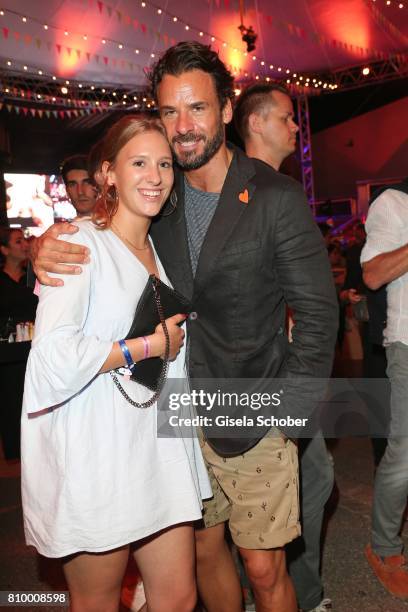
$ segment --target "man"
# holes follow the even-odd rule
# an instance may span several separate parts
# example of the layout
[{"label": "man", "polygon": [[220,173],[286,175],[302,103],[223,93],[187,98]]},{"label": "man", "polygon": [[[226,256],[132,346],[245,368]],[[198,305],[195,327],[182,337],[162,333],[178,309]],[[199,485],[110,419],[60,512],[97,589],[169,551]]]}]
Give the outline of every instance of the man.
[{"label": "man", "polygon": [[91,214],[95,206],[97,194],[93,178],[89,175],[88,168],[88,158],[84,155],[75,155],[65,159],[61,167],[61,172],[66,188],[67,194],[79,217],[87,216]]},{"label": "man", "polygon": [[[157,250],[175,287],[192,300],[193,311],[189,323],[190,378],[271,378],[282,376],[289,382],[313,376],[325,377],[329,374],[335,338],[337,306],[324,248],[299,185],[258,161],[250,159],[238,150],[227,148],[225,140],[225,126],[232,118],[233,78],[215,52],[198,42],[183,42],[169,49],[154,67],[151,76],[152,89],[178,165],[185,172],[176,175],[177,208],[173,214],[163,215],[153,224],[152,233]],[[207,612],[239,612],[241,608],[239,584],[229,551],[224,542],[224,522],[229,518],[230,530],[243,558],[259,612],[295,612],[297,607],[293,587],[286,571],[284,545],[299,535],[297,499],[296,446],[282,434],[267,437],[268,427],[261,434],[248,432],[245,438],[207,438],[203,444],[203,451],[215,479],[215,496],[204,512],[207,529],[197,532],[197,571],[200,594]],[[55,271],[66,270],[59,262],[81,262],[86,251],[77,246],[66,249],[67,255],[53,251],[54,241],[47,236],[37,258],[37,268],[42,280],[47,280],[41,270]],[[276,413],[309,416],[311,408],[308,401],[300,402],[298,389],[288,393],[289,401]],[[284,337],[285,300],[297,315],[294,341],[289,348]],[[49,235],[59,235],[56,228]]]},{"label": "man", "polygon": [[[332,466],[329,460],[324,439],[320,435],[310,439],[300,438],[298,447],[300,464],[302,537],[288,547],[289,570],[293,580],[299,606],[303,610],[322,612],[331,609],[331,601],[323,596],[323,588],[320,575],[320,544],[324,507],[331,493],[334,479]],[[245,149],[248,156],[264,161],[278,172],[282,163],[296,148],[296,135],[299,129],[294,120],[293,104],[287,90],[281,84],[259,84],[248,87],[241,93],[234,111],[234,121],[238,132],[245,145]]]},{"label": "man", "polygon": [[387,361],[387,372],[391,387],[391,414],[390,429],[387,446],[376,472],[373,501],[371,542],[366,549],[366,557],[377,578],[390,593],[401,598],[408,598],[408,573],[400,533],[408,492],[408,412],[407,408],[408,386],[408,185],[407,180],[382,192],[371,205],[366,222],[367,241],[361,255],[364,283],[374,291],[387,284],[387,323],[384,333]]}]

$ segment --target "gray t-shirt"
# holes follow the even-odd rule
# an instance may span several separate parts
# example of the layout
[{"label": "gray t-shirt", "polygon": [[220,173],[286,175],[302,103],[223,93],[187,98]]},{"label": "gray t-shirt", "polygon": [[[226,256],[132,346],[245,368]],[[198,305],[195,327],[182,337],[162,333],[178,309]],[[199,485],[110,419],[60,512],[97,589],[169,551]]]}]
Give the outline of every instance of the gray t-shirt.
[{"label": "gray t-shirt", "polygon": [[198,190],[192,187],[184,176],[185,200],[185,213],[188,244],[193,274],[195,276],[198,264],[199,257],[203,242],[216,209],[220,197],[220,193],[210,193]]}]

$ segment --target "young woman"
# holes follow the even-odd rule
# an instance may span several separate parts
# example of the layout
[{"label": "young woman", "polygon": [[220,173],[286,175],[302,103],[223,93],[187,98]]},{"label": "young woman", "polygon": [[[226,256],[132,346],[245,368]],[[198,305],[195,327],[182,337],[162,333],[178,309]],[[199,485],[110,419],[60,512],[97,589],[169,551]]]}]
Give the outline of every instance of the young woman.
[{"label": "young woman", "polygon": [[[200,451],[194,439],[161,439],[156,436],[156,405],[146,409],[136,408],[127,401],[115,386],[109,371],[126,365],[125,352],[136,362],[148,356],[163,356],[165,349],[165,338],[160,324],[152,335],[119,343],[127,334],[132,322],[136,305],[151,273],[168,282],[148,234],[151,221],[160,211],[171,190],[173,182],[172,157],[162,126],[158,120],[142,116],[127,116],[110,129],[105,139],[103,150],[105,185],[92,220],[79,221],[80,231],[70,240],[88,245],[93,257],[80,276],[64,276],[64,287],[42,287],[32,348],[27,369],[22,426],[22,485],[26,539],[44,556],[64,557],[64,569],[70,592],[73,612],[115,612],[118,608],[121,582],[126,566],[130,543],[143,580],[149,612],[187,612],[194,609],[195,597],[193,529],[190,522],[201,517],[201,498],[212,495]],[[169,378],[184,378],[185,349],[183,345],[184,331],[178,326],[186,317],[181,313],[167,319],[171,358]],[[135,382],[118,377],[128,395],[138,403],[148,400],[152,392]]]},{"label": "young woman", "polygon": [[9,317],[16,323],[23,321],[34,321],[38,299],[26,285],[26,266],[29,249],[28,241],[24,237],[23,232],[19,229],[2,227],[0,230],[0,292],[1,296],[0,305],[0,319],[3,324]]}]

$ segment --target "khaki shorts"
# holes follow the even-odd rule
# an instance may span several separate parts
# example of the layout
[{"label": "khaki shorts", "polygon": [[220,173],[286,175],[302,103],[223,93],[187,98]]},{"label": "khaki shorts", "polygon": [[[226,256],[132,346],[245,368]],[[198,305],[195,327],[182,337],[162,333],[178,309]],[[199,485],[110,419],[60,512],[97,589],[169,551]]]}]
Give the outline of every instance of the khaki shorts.
[{"label": "khaki shorts", "polygon": [[203,521],[207,528],[228,520],[232,539],[237,546],[249,549],[268,549],[281,547],[299,536],[301,532],[299,520],[299,486],[297,448],[294,443],[275,433],[264,438],[245,454],[230,458],[220,457],[203,438],[200,442],[209,474],[214,495],[211,499],[204,502]]}]

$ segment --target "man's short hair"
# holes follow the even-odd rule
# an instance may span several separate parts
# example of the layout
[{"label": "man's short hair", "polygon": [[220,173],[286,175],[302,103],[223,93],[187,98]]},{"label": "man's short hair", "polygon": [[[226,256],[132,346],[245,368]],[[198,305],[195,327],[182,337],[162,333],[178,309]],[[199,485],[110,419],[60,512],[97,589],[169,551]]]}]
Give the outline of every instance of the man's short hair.
[{"label": "man's short hair", "polygon": [[234,111],[234,124],[238,133],[244,142],[249,136],[249,129],[248,131],[249,118],[251,114],[264,112],[269,106],[274,104],[273,98],[270,94],[277,91],[289,96],[288,89],[279,83],[267,83],[265,84],[257,84],[249,86],[242,91],[238,98]]},{"label": "man's short hair", "polygon": [[67,183],[67,174],[72,170],[84,170],[88,173],[88,159],[86,155],[78,154],[79,155],[74,155],[67,158],[63,161],[60,168],[62,177],[65,184]]},{"label": "man's short hair", "polygon": [[225,65],[220,59],[217,53],[207,46],[195,41],[183,41],[169,48],[153,67],[148,75],[151,85],[152,95],[157,102],[157,88],[165,75],[178,76],[185,72],[196,70],[200,70],[211,75],[214,81],[216,91],[220,104],[221,109],[223,109],[228,99],[232,100],[234,96],[234,80],[232,75]]}]

